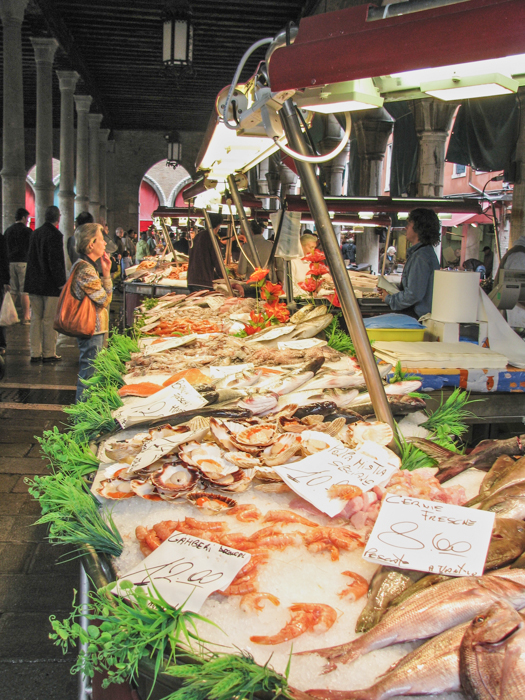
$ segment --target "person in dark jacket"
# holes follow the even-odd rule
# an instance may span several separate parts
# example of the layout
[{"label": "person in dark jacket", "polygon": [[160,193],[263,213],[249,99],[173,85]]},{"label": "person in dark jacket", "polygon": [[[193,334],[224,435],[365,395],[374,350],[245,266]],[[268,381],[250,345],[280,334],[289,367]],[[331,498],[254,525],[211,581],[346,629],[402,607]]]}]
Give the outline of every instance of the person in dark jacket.
[{"label": "person in dark jacket", "polygon": [[29,294],[32,314],[30,329],[31,362],[56,362],[62,358],[56,354],[56,341],[57,335],[53,325],[61,289],[66,281],[66,274],[63,247],[63,235],[59,230],[60,210],[55,206],[49,206],[45,212],[45,223],[32,234],[28,258],[24,291]]},{"label": "person in dark jacket", "polygon": [[9,264],[11,293],[13,296],[13,300],[16,304],[16,297],[20,295],[20,301],[23,313],[23,324],[29,324],[30,320],[30,308],[28,295],[24,293],[24,287],[27,262],[27,258],[32,231],[27,225],[30,214],[25,208],[21,207],[16,211],[14,224],[7,228],[4,234]]},{"label": "person in dark jacket", "polygon": [[[68,238],[67,243],[67,250],[70,260],[72,266],[79,257],[78,253],[76,252],[75,241],[75,236],[73,235]],[[92,214],[86,211],[83,211],[78,214],[75,220],[75,229],[87,223],[93,223],[94,221]]]},{"label": "person in dark jacket", "polygon": [[433,247],[440,242],[440,222],[434,210],[423,208],[418,208],[411,211],[407,220],[406,233],[407,242],[412,245],[407,254],[407,260],[403,270],[400,291],[395,294],[389,294],[384,290],[379,290],[380,294],[393,311],[397,311],[418,318],[430,312],[432,307],[432,300],[434,272],[439,269],[439,262]]},{"label": "person in dark jacket", "polygon": [[[222,274],[209,233],[205,230],[201,230],[194,238],[190,252],[187,276],[187,284],[191,292],[199,291],[207,289],[213,290],[213,279],[222,278]],[[209,216],[214,235],[217,237],[223,220],[222,214],[214,213],[210,213]]]},{"label": "person in dark jacket", "polygon": [[[9,293],[10,289],[10,271],[5,236],[0,235],[0,307],[2,305],[5,293]],[[0,326],[0,356],[1,356],[6,354],[6,340],[5,327]],[[3,377],[4,369],[3,359],[0,357],[0,380]]]}]

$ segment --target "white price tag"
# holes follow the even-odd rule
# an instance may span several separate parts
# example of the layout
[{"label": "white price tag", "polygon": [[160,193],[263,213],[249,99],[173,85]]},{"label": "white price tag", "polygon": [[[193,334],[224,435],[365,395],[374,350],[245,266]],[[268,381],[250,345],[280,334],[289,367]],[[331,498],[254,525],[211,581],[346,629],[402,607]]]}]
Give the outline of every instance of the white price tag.
[{"label": "white price tag", "polygon": [[150,396],[131,405],[121,407],[112,413],[113,417],[118,421],[122,428],[130,427],[135,424],[140,423],[149,418],[153,419],[160,418],[190,410],[203,407],[207,402],[189,383],[186,379],[181,379],[162,390]]},{"label": "white price tag", "polygon": [[363,554],[364,559],[377,564],[452,576],[482,576],[495,517],[495,513],[392,494],[388,494],[384,500],[378,517]]},{"label": "white price tag", "polygon": [[148,356],[159,353],[180,346],[191,343],[197,338],[197,334],[191,334],[183,336],[177,337],[167,339],[161,342],[156,342],[150,343],[144,351],[144,356]]},{"label": "white price tag", "polygon": [[274,328],[266,332],[262,332],[260,335],[258,334],[251,338],[246,341],[247,343],[264,342],[273,340],[284,335],[287,335],[296,331],[296,327],[288,325]]},{"label": "white price tag", "polygon": [[349,484],[357,486],[364,492],[389,480],[392,474],[399,468],[400,462],[396,455],[386,448],[371,442],[365,442],[356,450],[344,447],[342,443],[317,453],[298,462],[273,468],[289,487],[320,510],[333,518],[343,510],[345,502],[337,498],[330,498],[327,492],[331,486]]},{"label": "white price tag", "polygon": [[210,366],[210,378],[215,379],[220,379],[243,372],[244,371],[253,370],[254,367],[253,363],[244,363],[246,364],[241,364],[225,366]]},{"label": "white price tag", "polygon": [[[173,607],[184,605],[185,610],[198,612],[206,600],[213,592],[227,588],[241,569],[249,562],[251,555],[216,543],[183,534],[176,531],[138,566],[120,578],[119,582],[125,580],[150,591],[155,596],[154,586],[163,598]],[[117,585],[112,592],[125,597],[129,597],[129,591],[123,590]]]}]

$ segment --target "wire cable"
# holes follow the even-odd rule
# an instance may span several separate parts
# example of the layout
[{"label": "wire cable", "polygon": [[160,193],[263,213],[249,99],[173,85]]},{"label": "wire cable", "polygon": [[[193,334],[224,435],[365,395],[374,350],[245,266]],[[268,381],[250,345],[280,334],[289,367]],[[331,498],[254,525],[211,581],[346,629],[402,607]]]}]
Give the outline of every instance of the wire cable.
[{"label": "wire cable", "polygon": [[278,137],[274,137],[274,141],[279,148],[287,155],[299,161],[315,164],[325,163],[341,153],[346,146],[350,137],[351,125],[351,116],[350,112],[345,112],[346,126],[344,135],[340,143],[334,150],[327,154],[320,156],[307,156],[296,152],[278,141]]}]

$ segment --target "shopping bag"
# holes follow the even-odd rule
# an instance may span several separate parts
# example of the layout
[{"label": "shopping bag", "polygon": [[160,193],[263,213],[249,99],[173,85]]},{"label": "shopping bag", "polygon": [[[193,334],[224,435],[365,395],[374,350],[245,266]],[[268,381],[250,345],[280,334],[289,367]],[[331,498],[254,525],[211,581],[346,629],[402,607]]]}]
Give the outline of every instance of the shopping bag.
[{"label": "shopping bag", "polygon": [[92,300],[86,295],[82,301],[77,300],[71,293],[71,287],[75,270],[73,270],[68,279],[61,292],[54,321],[53,329],[67,336],[85,339],[91,337],[94,333],[96,325],[96,309]]},{"label": "shopping bag", "polygon": [[4,298],[0,312],[0,326],[10,326],[15,324],[19,322],[18,316],[12,297],[10,293],[5,293]]}]

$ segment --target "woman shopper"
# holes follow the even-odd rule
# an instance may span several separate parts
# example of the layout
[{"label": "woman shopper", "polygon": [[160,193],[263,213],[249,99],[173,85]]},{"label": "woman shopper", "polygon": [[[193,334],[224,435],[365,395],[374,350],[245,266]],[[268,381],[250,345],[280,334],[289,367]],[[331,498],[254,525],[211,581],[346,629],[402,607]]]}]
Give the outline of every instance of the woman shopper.
[{"label": "woman shopper", "polygon": [[[102,226],[94,223],[89,223],[79,227],[75,232],[76,248],[79,258],[72,269],[71,294],[81,302],[87,295],[95,305],[96,315],[95,331],[93,335],[87,338],[77,338],[80,353],[79,362],[79,371],[76,395],[76,402],[80,400],[85,387],[82,381],[90,378],[94,373],[93,361],[97,354],[102,349],[109,324],[109,318],[108,309],[112,299],[112,284],[110,274],[111,260],[106,251],[106,243],[104,239]],[[95,264],[99,259],[102,272],[101,278]]]}]

